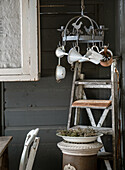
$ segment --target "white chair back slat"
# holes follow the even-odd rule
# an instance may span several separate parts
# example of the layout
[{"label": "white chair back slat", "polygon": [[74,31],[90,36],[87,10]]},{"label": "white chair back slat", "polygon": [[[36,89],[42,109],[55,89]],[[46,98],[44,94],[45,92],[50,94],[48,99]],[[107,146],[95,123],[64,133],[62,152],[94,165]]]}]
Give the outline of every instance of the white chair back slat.
[{"label": "white chair back slat", "polygon": [[20,161],[19,170],[32,170],[32,168],[34,161],[36,153],[39,143],[40,138],[38,137],[36,137],[39,131],[39,128],[32,130],[27,134],[25,141],[23,150]]}]

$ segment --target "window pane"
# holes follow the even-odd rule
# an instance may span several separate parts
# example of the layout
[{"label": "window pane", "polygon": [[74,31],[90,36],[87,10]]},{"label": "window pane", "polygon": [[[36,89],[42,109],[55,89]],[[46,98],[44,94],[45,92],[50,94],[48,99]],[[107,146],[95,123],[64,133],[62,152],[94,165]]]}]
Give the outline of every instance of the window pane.
[{"label": "window pane", "polygon": [[21,66],[21,24],[20,5],[20,0],[0,0],[0,68],[20,68]]}]

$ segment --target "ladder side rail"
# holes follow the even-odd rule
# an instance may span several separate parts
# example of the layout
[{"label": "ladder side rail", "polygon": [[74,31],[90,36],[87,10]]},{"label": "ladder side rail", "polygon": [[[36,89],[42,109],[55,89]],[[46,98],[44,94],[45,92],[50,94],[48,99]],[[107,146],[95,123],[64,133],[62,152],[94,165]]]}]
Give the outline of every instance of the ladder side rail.
[{"label": "ladder side rail", "polygon": [[118,116],[118,111],[119,113],[118,104],[118,81],[117,70],[116,66],[117,64],[115,59],[111,67],[111,72],[112,88],[112,124],[113,134],[112,139],[113,145],[112,143],[113,147],[113,161],[114,159],[113,166],[114,170],[118,170],[118,150],[117,146],[118,140],[118,121],[119,123]]},{"label": "ladder side rail", "polygon": [[[77,96],[75,96],[77,100],[80,99],[82,99],[83,93],[83,86],[82,85],[78,85],[76,88],[76,94],[75,95]],[[79,124],[80,120],[80,116],[81,108],[75,108],[75,115],[74,124],[75,126]],[[83,80],[84,78],[85,77],[80,75],[82,75],[81,72],[82,67],[82,63],[79,63],[78,70],[77,79]],[[75,84],[76,86],[76,83]]]},{"label": "ladder side rail", "polygon": [[71,126],[72,110],[72,105],[74,97],[75,83],[77,77],[77,73],[79,64],[80,63],[76,62],[75,65],[73,78],[72,85],[71,96],[70,101],[69,114],[68,119],[67,128],[68,130]]}]

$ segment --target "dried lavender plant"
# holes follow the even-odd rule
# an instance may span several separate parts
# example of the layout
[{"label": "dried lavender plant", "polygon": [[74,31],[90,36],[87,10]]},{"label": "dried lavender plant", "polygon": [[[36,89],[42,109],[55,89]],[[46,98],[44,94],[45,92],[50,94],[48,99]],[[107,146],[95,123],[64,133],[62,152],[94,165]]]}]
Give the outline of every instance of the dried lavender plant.
[{"label": "dried lavender plant", "polygon": [[98,135],[97,131],[94,130],[94,129],[87,127],[89,128],[82,129],[80,128],[76,129],[62,130],[58,130],[57,133],[58,135],[63,136],[78,137],[88,137],[97,136]]}]

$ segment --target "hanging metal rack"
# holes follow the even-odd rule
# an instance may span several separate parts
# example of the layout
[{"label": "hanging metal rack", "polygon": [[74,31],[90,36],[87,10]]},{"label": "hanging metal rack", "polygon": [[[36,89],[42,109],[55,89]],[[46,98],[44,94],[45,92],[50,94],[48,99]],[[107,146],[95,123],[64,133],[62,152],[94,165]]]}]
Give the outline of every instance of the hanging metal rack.
[{"label": "hanging metal rack", "polygon": [[[85,6],[84,4],[84,0],[81,0],[81,15],[77,16],[74,17],[69,20],[65,27],[63,26],[60,27],[62,28],[57,30],[62,33],[62,45],[65,46],[66,44],[66,42],[77,42],[77,44],[80,43],[93,43],[93,46],[96,43],[100,43],[102,47],[103,46],[104,36],[104,31],[108,29],[103,25],[99,25],[92,19],[86,15],[84,13]],[[90,24],[89,28],[86,27],[84,20],[86,19],[88,20]],[[70,25],[70,30],[69,28]]]}]

